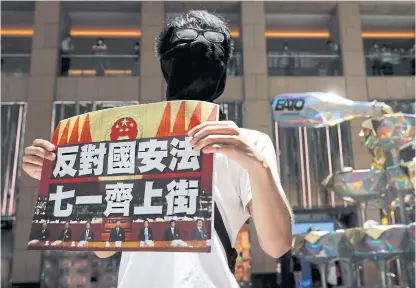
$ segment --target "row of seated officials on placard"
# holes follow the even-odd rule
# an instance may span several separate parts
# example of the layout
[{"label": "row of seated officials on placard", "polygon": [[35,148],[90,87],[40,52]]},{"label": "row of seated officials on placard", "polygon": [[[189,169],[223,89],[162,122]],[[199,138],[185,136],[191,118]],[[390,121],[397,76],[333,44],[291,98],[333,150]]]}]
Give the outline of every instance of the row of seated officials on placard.
[{"label": "row of seated officials on placard", "polygon": [[[169,226],[164,232],[164,239],[160,239],[159,241],[172,241],[181,239],[180,230],[176,227],[176,222],[172,219]],[[207,230],[203,226],[203,221],[199,219],[196,222],[196,227],[192,231],[191,236],[191,240],[208,240],[208,235]],[[116,221],[116,226],[111,230],[109,240],[110,242],[121,241],[125,241],[125,233],[124,228],[120,227],[120,221]],[[149,227],[149,221],[146,220],[143,227],[138,234],[137,240],[140,241],[156,240],[153,234],[152,228]],[[36,232],[32,240],[46,241],[50,241],[50,232],[47,226],[47,223],[43,223],[41,229]],[[103,241],[95,238],[95,233],[91,229],[90,223],[87,223],[85,228],[79,237],[79,241]],[[58,240],[66,242],[69,241],[73,241],[72,236],[72,231],[67,221],[64,229],[60,232]]]}]

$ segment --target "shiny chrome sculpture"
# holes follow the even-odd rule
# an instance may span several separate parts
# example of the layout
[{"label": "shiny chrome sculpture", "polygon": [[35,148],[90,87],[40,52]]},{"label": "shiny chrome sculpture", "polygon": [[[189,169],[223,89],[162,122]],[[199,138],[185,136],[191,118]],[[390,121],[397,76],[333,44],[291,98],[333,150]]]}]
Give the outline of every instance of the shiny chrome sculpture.
[{"label": "shiny chrome sculpture", "polygon": [[305,234],[297,235],[293,238],[292,245],[292,252],[294,256],[312,263],[318,265],[321,275],[322,283],[322,287],[327,287],[326,280],[326,268],[328,263],[333,260],[338,260],[347,264],[349,268],[349,279],[347,279],[345,287],[360,287],[360,281],[358,273],[356,273],[356,265],[360,262],[367,259],[375,262],[379,268],[381,283],[381,287],[385,288],[390,287],[388,283],[386,265],[387,262],[404,256],[412,258],[414,268],[414,253],[415,223],[408,225],[392,225],[386,226],[378,225],[367,229],[359,227],[343,230],[338,230],[334,232],[320,231],[313,231]]},{"label": "shiny chrome sculpture", "polygon": [[[395,113],[391,107],[381,102],[353,101],[330,93],[308,92],[306,93],[297,93],[283,94],[276,96],[273,102],[273,118],[282,127],[304,127],[317,128],[331,126],[359,117],[366,118],[362,125],[360,136],[364,137],[366,146],[372,156],[372,162],[367,170],[354,170],[350,168],[335,172],[324,179],[323,184],[326,190],[335,192],[339,197],[347,201],[353,201],[360,204],[358,208],[361,216],[361,225],[367,220],[364,213],[367,203],[382,197],[385,202],[396,198],[396,193],[399,198],[399,204],[400,222],[405,224],[409,222],[406,216],[404,202],[405,195],[413,193],[415,188],[415,164],[416,158],[410,159],[403,159],[399,153],[410,146],[416,147],[415,132],[416,117],[412,114]],[[383,207],[388,207],[388,203],[384,203]]]},{"label": "shiny chrome sculpture", "polygon": [[[363,122],[360,136],[364,137],[365,143],[372,157],[372,162],[369,169],[365,172],[362,170],[358,171],[354,170],[336,172],[323,181],[325,188],[336,193],[339,197],[343,198],[348,197],[361,204],[361,210],[365,209],[368,201],[374,202],[379,198],[389,202],[383,204],[384,208],[388,207],[391,208],[392,201],[398,196],[398,205],[400,216],[400,222],[406,224],[409,222],[405,210],[405,196],[414,193],[414,162],[416,158],[410,159],[402,159],[400,155],[400,149],[416,144],[415,137],[415,115],[397,113],[395,114],[387,114],[382,117],[374,117]],[[366,219],[365,214],[361,213],[361,223],[365,223]],[[375,181],[379,184],[377,187]],[[338,176],[340,173],[343,177]],[[359,187],[360,191],[356,191]],[[392,210],[388,208],[384,210]]]},{"label": "shiny chrome sculpture", "polygon": [[[416,147],[416,117],[412,114],[396,113],[388,106],[383,103],[375,102],[363,102],[353,101],[328,93],[299,93],[277,95],[273,103],[273,117],[282,127],[304,127],[317,128],[330,126],[359,117],[365,117],[360,134],[365,139],[364,144],[373,158],[368,169],[358,170],[348,167],[329,175],[324,179],[322,183],[326,191],[333,192],[342,200],[356,203],[362,226],[367,220],[365,212],[368,203],[384,210],[390,219],[390,212],[399,213],[398,223],[409,224],[409,218],[406,212],[406,205],[414,210],[415,178],[416,158],[407,159],[403,157],[401,152],[409,148]],[[340,237],[337,257],[353,265],[364,259],[371,259],[379,265],[382,286],[387,287],[385,274],[386,270],[386,260],[408,256],[412,253],[406,242],[409,236],[408,227],[399,225],[369,230],[362,228],[347,229],[344,234],[348,240],[344,237]],[[296,252],[300,257],[314,263],[327,260],[329,256],[322,257],[318,252],[312,255],[311,248],[320,246],[316,243],[309,243],[306,239],[312,236],[304,235],[303,241],[298,241],[298,246]],[[391,219],[389,223],[396,223],[397,217]],[[324,236],[331,237],[329,232]],[[326,251],[323,247],[318,251]],[[412,275],[414,272],[414,260],[413,265]]]}]

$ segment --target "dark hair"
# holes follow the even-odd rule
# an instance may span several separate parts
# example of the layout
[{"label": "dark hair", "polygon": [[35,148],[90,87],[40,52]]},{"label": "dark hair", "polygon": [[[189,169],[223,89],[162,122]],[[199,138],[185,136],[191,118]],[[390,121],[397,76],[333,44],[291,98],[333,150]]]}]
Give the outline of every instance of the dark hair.
[{"label": "dark hair", "polygon": [[199,221],[203,222],[203,220],[201,219],[197,219],[196,222],[197,224]]},{"label": "dark hair", "polygon": [[176,221],[172,219],[171,218],[170,223],[176,223]]},{"label": "dark hair", "polygon": [[98,37],[100,38],[97,38],[96,42],[97,40],[97,43],[100,41],[104,42],[104,39],[102,37]]},{"label": "dark hair", "polygon": [[284,41],[283,46],[289,46],[287,42],[285,42]]},{"label": "dark hair", "polygon": [[150,220],[146,219],[144,221],[145,224],[146,222],[149,223],[149,221]]},{"label": "dark hair", "polygon": [[162,32],[161,31],[156,39],[155,51],[158,58],[159,57],[171,48],[170,40],[175,29],[180,28],[194,28],[203,30],[204,29],[210,29],[224,33],[226,37],[222,45],[225,51],[226,62],[231,58],[234,48],[234,43],[230,31],[226,25],[225,20],[221,17],[203,10],[192,10],[186,13],[183,13],[173,18],[168,20]]},{"label": "dark hair", "polygon": [[333,41],[331,40],[329,40],[325,43],[328,45],[333,44]]}]

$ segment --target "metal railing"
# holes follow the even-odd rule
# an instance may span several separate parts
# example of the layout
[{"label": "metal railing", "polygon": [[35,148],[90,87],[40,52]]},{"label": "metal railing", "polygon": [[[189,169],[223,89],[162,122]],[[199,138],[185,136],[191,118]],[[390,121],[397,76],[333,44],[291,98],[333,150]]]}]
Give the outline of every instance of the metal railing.
[{"label": "metal railing", "polygon": [[[74,54],[72,55],[61,55],[60,76],[139,76],[140,66],[140,57],[133,55],[109,55]],[[340,55],[332,55],[295,53],[285,54],[282,52],[268,52],[268,72],[269,76],[340,76],[343,74],[342,67],[342,63]],[[373,76],[403,76],[414,75],[414,57],[407,55],[398,55],[387,67],[381,60],[374,62],[374,55],[365,55],[367,74]],[[16,77],[21,77],[29,74],[30,68],[31,54],[1,54],[1,74]],[[243,64],[241,52],[235,52],[228,65],[227,70],[227,76],[241,76],[243,73]]]},{"label": "metal railing", "polygon": [[[81,54],[71,54],[67,55],[61,55],[60,75],[63,76],[139,76],[140,66],[140,57],[133,55],[115,55],[107,54],[103,55]],[[242,57],[240,52],[235,52],[228,64],[227,71],[227,76],[238,76],[242,75]]]},{"label": "metal railing", "polygon": [[31,55],[29,54],[2,54],[1,57],[1,74],[4,75],[15,77],[21,77],[29,74],[30,72],[30,67]]},{"label": "metal railing", "polygon": [[343,74],[341,58],[339,54],[326,54],[328,55],[320,54],[303,53],[287,52],[275,52],[271,51],[267,53],[268,61],[268,72],[269,76],[340,76]]},{"label": "metal railing", "polygon": [[26,103],[1,103],[1,168],[1,189],[2,193],[1,206],[1,212],[2,220],[12,219],[15,215],[15,208],[16,198],[19,189],[18,180],[20,173],[21,158],[24,130],[24,124],[26,108]]},{"label": "metal railing", "polygon": [[415,75],[415,56],[395,54],[391,54],[387,57],[383,57],[382,55],[367,54],[365,57],[367,75],[372,76],[410,76]]},{"label": "metal railing", "polygon": [[231,59],[229,61],[227,68],[227,75],[230,76],[239,76],[243,75],[243,60],[241,52],[234,52]]},{"label": "metal railing", "polygon": [[63,76],[139,76],[140,64],[140,58],[136,55],[119,55],[103,54],[99,55],[87,54],[71,54],[67,55],[61,55],[60,75]]}]

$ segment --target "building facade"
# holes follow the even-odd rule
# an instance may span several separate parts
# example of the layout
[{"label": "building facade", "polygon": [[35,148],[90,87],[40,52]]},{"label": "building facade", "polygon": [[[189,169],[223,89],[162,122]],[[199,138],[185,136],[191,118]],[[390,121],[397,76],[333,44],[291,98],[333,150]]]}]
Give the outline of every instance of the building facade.
[{"label": "building facade", "polygon": [[[332,202],[318,195],[321,189],[319,183],[324,175],[317,173],[319,169],[338,169],[346,165],[361,169],[369,168],[370,156],[358,135],[361,127],[360,121],[353,120],[347,125],[332,128],[328,133],[305,130],[285,131],[272,121],[271,102],[277,94],[315,91],[332,92],[355,101],[395,101],[414,112],[415,83],[414,74],[414,2],[294,2],[265,2],[259,1],[194,3],[190,2],[101,2],[61,2],[57,1],[19,2],[2,2],[2,167],[7,167],[2,173],[2,216],[15,217],[13,228],[12,263],[9,274],[13,283],[39,282],[41,275],[41,252],[26,250],[36,200],[38,183],[19,171],[22,148],[31,144],[36,138],[50,139],[52,130],[59,120],[84,112],[121,105],[164,101],[166,87],[154,49],[154,40],[167,17],[192,9],[205,9],[216,12],[227,18],[236,42],[236,52],[229,69],[226,89],[220,100],[230,119],[246,128],[258,130],[270,135],[280,153],[281,175],[285,190],[294,208],[310,208],[345,205],[340,201]],[[274,273],[277,262],[262,252],[251,226],[251,268],[253,273]],[[397,58],[374,63],[371,52],[374,42],[388,47]],[[70,67],[62,70],[66,57],[62,51],[63,40],[68,33],[72,35],[75,48],[70,54]],[[100,36],[109,47],[106,56],[92,56],[91,47]],[[380,220],[380,210],[368,208],[367,214],[370,219]],[[315,165],[324,158],[328,163],[328,155],[332,158],[325,168]],[[136,55],[131,49],[136,41],[140,43],[140,52]]]}]

